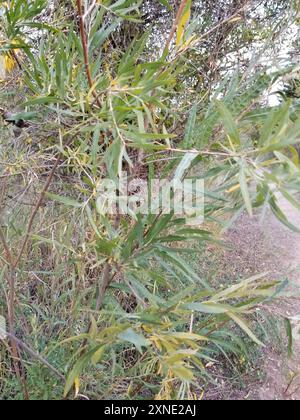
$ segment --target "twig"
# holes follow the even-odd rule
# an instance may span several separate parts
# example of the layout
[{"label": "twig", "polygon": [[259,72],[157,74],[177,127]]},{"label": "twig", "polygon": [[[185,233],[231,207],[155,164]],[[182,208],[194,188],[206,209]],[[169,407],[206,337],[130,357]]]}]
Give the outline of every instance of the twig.
[{"label": "twig", "polygon": [[[31,214],[28,225],[25,237],[23,241],[21,249],[16,260],[12,266],[15,270],[16,269],[21,259],[26,247],[27,243],[28,242],[35,218],[41,206],[43,205],[44,199],[52,182],[53,178],[63,156],[63,152],[59,152],[59,153],[56,159],[53,167],[49,174],[45,184],[37,202]],[[76,134],[66,142],[65,147],[69,146],[75,138]]]},{"label": "twig", "polygon": [[11,265],[13,264],[13,260],[12,255],[11,253],[5,237],[4,233],[2,229],[2,221],[0,218],[0,240],[2,243],[6,256],[7,261],[9,265]]},{"label": "twig", "polygon": [[65,377],[53,366],[44,358],[40,355],[37,353],[26,344],[17,338],[14,334],[5,331],[5,335],[12,340],[21,348],[26,351],[29,355],[41,362],[43,364],[64,382],[66,381]]},{"label": "twig", "polygon": [[[17,360],[20,359],[18,350],[18,346],[23,348],[39,360],[43,362],[46,366],[57,374],[61,379],[65,380],[60,373],[53,368],[50,364],[38,355],[34,353],[31,349],[15,337],[14,329],[15,325],[15,298],[16,276],[16,270],[21,260],[27,245],[34,222],[37,214],[44,201],[47,192],[52,182],[53,178],[63,156],[63,152],[59,152],[52,169],[41,192],[37,202],[30,216],[25,236],[15,262],[13,258],[4,234],[0,225],[0,242],[2,243],[6,256],[10,271],[7,275],[9,285],[8,308],[8,313],[9,331],[8,336],[11,342],[11,348],[14,361],[14,368],[23,385],[24,385],[24,378],[18,365]],[[77,4],[80,21],[80,30],[82,42],[86,72],[90,88],[92,89],[94,84],[92,78],[89,63],[87,41],[87,37],[85,31],[85,19],[87,15],[82,15],[82,4],[81,0],[77,0]],[[110,282],[109,277],[109,271],[104,278],[103,292],[104,294]],[[69,145],[72,141],[74,137],[71,137],[66,145]],[[103,296],[100,294],[98,298],[103,301]],[[96,103],[101,106],[99,98]],[[97,97],[96,92],[93,91],[93,95]],[[91,7],[87,13],[89,13],[92,9]],[[26,393],[26,386],[25,388],[25,395]],[[94,8],[95,4],[92,5]]]},{"label": "twig", "polygon": [[[10,269],[7,278],[9,286],[8,307],[8,312],[9,334],[13,359],[14,367],[16,373],[24,389],[25,400],[27,395],[26,385],[24,377],[16,360],[21,358],[19,356],[18,345],[20,344],[18,340],[15,336],[15,299],[16,277],[16,270],[21,260],[27,245],[34,222],[36,216],[43,203],[46,194],[50,186],[57,168],[64,153],[60,152],[52,169],[36,204],[31,214],[28,225],[25,237],[22,244],[20,251],[15,261],[13,261],[12,253],[11,252],[6,241],[4,234],[0,227],[0,239],[5,251]],[[68,141],[66,145],[67,146],[73,141],[74,137],[71,137]]]},{"label": "twig", "polygon": [[[111,277],[111,268],[108,262],[107,261],[104,267],[103,277],[98,289],[98,295],[95,308],[95,312],[99,312],[102,308],[106,291],[116,275],[116,271]],[[83,355],[88,341],[87,338],[83,341],[81,348],[80,354],[81,356]],[[92,321],[90,321],[87,329],[87,333],[88,335],[90,331],[92,326]]]},{"label": "twig", "polygon": [[169,49],[169,48],[174,36],[178,25],[181,17],[182,15],[187,2],[187,0],[181,0],[181,3],[178,10],[177,15],[174,22],[170,33],[168,38],[167,39],[164,51],[170,50]]},{"label": "twig", "polygon": [[97,2],[97,0],[93,0],[92,4],[91,5],[84,14],[83,17],[84,22],[87,17],[93,10]]},{"label": "twig", "polygon": [[30,217],[25,237],[20,251],[16,260],[12,265],[14,269],[17,267],[21,259],[26,247],[28,241],[30,236],[31,229],[32,229],[35,218],[39,210],[43,203],[46,194],[50,186],[55,173],[57,168],[58,168],[60,161],[62,157],[62,153],[59,153],[59,154],[51,171],[48,177],[43,189],[35,206]]},{"label": "twig", "polygon": [[247,8],[250,2],[251,1],[246,1],[246,2],[243,6],[230,16],[222,21],[206,32],[201,36],[194,41],[200,41],[206,38],[211,34],[217,29],[229,22],[237,16]]},{"label": "twig", "polygon": [[[193,45],[200,41],[201,41],[206,38],[213,33],[218,29],[224,25],[228,23],[246,9],[249,5],[250,1],[248,0],[245,4],[230,16],[219,23],[210,29],[202,35],[193,41]],[[182,10],[179,10],[175,21],[174,22],[171,32],[167,41],[166,44],[165,51],[167,48],[168,50],[174,36],[182,13],[186,3],[185,1],[185,4],[181,4],[180,9],[182,6]],[[177,59],[178,55],[181,55],[186,49],[190,47],[190,45],[185,48],[185,49],[181,50],[177,53],[173,59],[173,60]]]},{"label": "twig", "polygon": [[115,273],[112,277],[110,276],[111,270],[109,263],[106,263],[104,269],[103,275],[103,279],[99,287],[99,291],[97,300],[95,310],[98,311],[102,308],[106,291],[115,276]]},{"label": "twig", "polygon": [[[290,381],[288,384],[288,385],[283,394],[286,396],[288,395],[288,392],[292,386],[296,378],[299,377],[300,373],[298,372],[294,372]],[[290,396],[294,394],[292,392],[292,394]]]},{"label": "twig", "polygon": [[[86,17],[90,12],[92,9],[87,11],[87,13],[83,14],[82,0],[76,0],[77,2],[77,6],[78,14],[80,21],[80,32],[82,45],[83,49],[84,59],[85,69],[90,89],[92,89],[92,93],[95,99],[98,106],[101,107],[101,103],[97,94],[94,90],[94,82],[92,78],[89,62],[88,44],[87,35],[85,29],[85,21]],[[96,5],[94,4],[93,3],[92,8]]]},{"label": "twig", "polygon": [[8,317],[9,331],[7,334],[10,338],[10,345],[11,349],[12,359],[14,370],[19,381],[22,389],[25,400],[29,399],[24,371],[22,361],[19,352],[18,346],[14,338],[15,332],[15,278],[15,270],[12,268],[10,268],[9,273],[6,273],[6,277],[8,282],[9,288],[9,294],[7,298]]},{"label": "twig", "polygon": [[16,52],[13,50],[11,50],[12,55],[18,66],[19,70],[22,70],[22,66],[20,61],[18,57]]}]

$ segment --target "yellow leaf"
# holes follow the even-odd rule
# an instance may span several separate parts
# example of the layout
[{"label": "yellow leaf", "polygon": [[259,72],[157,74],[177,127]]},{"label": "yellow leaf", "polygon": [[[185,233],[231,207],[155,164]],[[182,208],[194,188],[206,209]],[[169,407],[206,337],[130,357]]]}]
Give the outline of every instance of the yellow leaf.
[{"label": "yellow leaf", "polygon": [[192,46],[193,42],[197,39],[196,35],[194,35],[192,36],[183,43],[181,47],[182,51],[184,49],[186,49]]},{"label": "yellow leaf", "polygon": [[257,344],[262,347],[266,347],[265,346],[254,334],[249,327],[244,319],[229,311],[227,315],[238,325],[239,325],[242,330]]},{"label": "yellow leaf", "polygon": [[179,339],[180,340],[187,340],[204,341],[208,341],[208,338],[197,334],[181,332],[176,332],[178,333],[174,333],[170,334],[171,336]]},{"label": "yellow leaf", "polygon": [[75,391],[75,398],[77,398],[79,393],[80,387],[80,380],[78,376],[77,379],[76,377],[74,381]]},{"label": "yellow leaf", "polygon": [[181,45],[184,38],[184,33],[187,26],[189,22],[191,15],[191,0],[188,0],[178,24],[177,32],[177,36],[176,45],[178,47]]},{"label": "yellow leaf", "polygon": [[194,379],[194,375],[191,369],[189,369],[184,366],[180,364],[179,364],[172,366],[172,370],[175,375],[176,376],[180,378],[181,380],[186,381],[188,382],[193,380]]},{"label": "yellow leaf", "polygon": [[243,20],[244,19],[240,16],[236,16],[238,17],[233,18],[228,22],[231,23],[232,23]]},{"label": "yellow leaf", "polygon": [[93,355],[91,360],[93,365],[96,366],[101,360],[104,354],[105,348],[105,346],[103,346],[99,348],[94,355]]},{"label": "yellow leaf", "polygon": [[5,63],[5,57],[2,55],[0,55],[0,78],[3,82],[6,78]]},{"label": "yellow leaf", "polygon": [[236,185],[231,188],[227,190],[226,189],[226,193],[230,194],[231,193],[238,191],[240,188],[240,184],[238,184]]},{"label": "yellow leaf", "polygon": [[8,52],[5,56],[5,69],[7,73],[9,73],[13,70],[15,66],[15,62],[11,54],[9,53]]}]

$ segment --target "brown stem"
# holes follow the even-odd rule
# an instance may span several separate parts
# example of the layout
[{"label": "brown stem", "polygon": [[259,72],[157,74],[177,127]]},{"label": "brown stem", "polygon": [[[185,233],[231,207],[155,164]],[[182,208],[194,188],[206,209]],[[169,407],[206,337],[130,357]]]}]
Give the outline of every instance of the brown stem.
[{"label": "brown stem", "polygon": [[44,358],[40,355],[37,353],[26,344],[17,338],[14,334],[10,333],[6,333],[7,336],[16,343],[17,346],[25,351],[31,356],[36,359],[44,365],[56,375],[62,382],[66,381],[65,377],[53,366]]},{"label": "brown stem", "polygon": [[12,55],[18,66],[19,70],[22,70],[22,66],[20,61],[15,51],[13,50],[11,50]]},{"label": "brown stem", "polygon": [[168,50],[169,50],[170,45],[176,32],[178,24],[182,15],[187,2],[187,0],[181,0],[181,4],[180,5],[177,13],[176,18],[171,29],[171,31],[165,45],[165,51]]},{"label": "brown stem", "polygon": [[[19,358],[18,351],[18,347],[14,332],[15,320],[15,297],[16,269],[19,265],[26,248],[35,219],[43,203],[48,190],[52,182],[53,178],[63,156],[62,152],[60,152],[57,157],[53,167],[40,194],[37,202],[30,216],[25,236],[19,252],[15,261],[14,261],[3,231],[0,225],[0,242],[2,243],[6,256],[8,265],[10,266],[10,272],[8,276],[9,291],[8,304],[8,317],[11,342],[11,346],[15,370],[18,377],[22,378],[21,372],[17,361]],[[82,4],[81,0],[77,0],[77,4],[80,21],[80,30],[84,55],[84,59],[87,77],[90,88],[92,89],[94,84],[92,78],[89,64],[87,40],[85,29],[85,18],[82,12]],[[102,106],[95,92],[92,91],[98,105]],[[74,137],[71,137],[67,143],[66,146],[70,144]],[[3,111],[0,107],[1,113]]]},{"label": "brown stem", "polygon": [[[197,37],[197,42],[201,41],[206,38],[213,33],[218,29],[229,22],[236,17],[241,13],[245,11],[245,9],[249,6],[250,0],[246,0],[243,6],[227,18],[226,18],[222,21],[210,29],[198,38]],[[182,0],[175,20],[173,25],[169,36],[166,43],[165,49],[164,51],[168,50],[175,34],[178,25],[186,4],[187,0]]]},{"label": "brown stem", "polygon": [[[32,229],[35,218],[43,202],[54,176],[56,170],[60,162],[63,155],[62,152],[60,152],[50,173],[48,176],[47,180],[36,204],[31,214],[28,225],[25,237],[22,244],[21,249],[15,261],[13,261],[12,253],[11,252],[6,241],[3,231],[0,228],[0,240],[4,248],[10,269],[7,275],[8,284],[9,284],[8,308],[8,312],[9,334],[13,359],[14,369],[23,387],[25,398],[27,400],[27,394],[24,376],[21,371],[18,362],[20,360],[18,347],[19,341],[15,337],[15,298],[16,276],[16,270],[21,260],[30,236],[30,233]],[[68,145],[72,142],[74,137],[69,139],[66,145]]]},{"label": "brown stem", "polygon": [[29,396],[27,391],[26,382],[24,374],[22,367],[22,363],[18,348],[17,343],[15,339],[15,298],[15,273],[14,269],[10,268],[10,270],[6,277],[9,285],[9,292],[7,305],[8,309],[8,319],[9,333],[7,333],[10,339],[10,343],[12,358],[13,367],[22,388],[25,400],[29,400]]},{"label": "brown stem", "polygon": [[59,154],[51,171],[49,175],[42,191],[40,194],[39,198],[31,214],[28,225],[25,237],[23,241],[21,249],[16,260],[13,265],[14,270],[18,265],[19,264],[26,247],[27,243],[28,242],[35,218],[39,210],[43,203],[46,194],[50,186],[57,168],[59,164],[62,157],[62,153],[59,153]]},{"label": "brown stem", "polygon": [[13,259],[8,245],[1,225],[2,225],[2,221],[0,218],[0,242],[2,243],[6,256],[7,261],[9,265],[12,265],[13,263]]},{"label": "brown stem", "polygon": [[[117,274],[115,272],[111,277],[111,267],[109,263],[107,262],[104,267],[103,277],[101,283],[99,284],[97,301],[96,302],[95,311],[98,312],[102,309],[103,304],[105,295],[108,288],[111,283]],[[90,331],[91,327],[91,322],[88,329],[88,333]]]},{"label": "brown stem", "polygon": [[115,275],[112,278],[110,275],[111,269],[109,263],[106,263],[104,268],[103,279],[100,285],[99,286],[98,298],[97,299],[95,310],[98,311],[102,308],[104,300],[105,294],[109,286]]},{"label": "brown stem", "polygon": [[299,375],[299,373],[294,373],[292,376],[292,377],[289,383],[288,384],[288,385],[283,394],[286,396],[287,396],[288,392],[292,386],[295,380]]},{"label": "brown stem", "polygon": [[[113,280],[116,275],[116,273],[111,276],[110,274],[111,272],[111,268],[109,263],[107,262],[104,267],[103,277],[101,283],[99,284],[97,301],[96,302],[95,311],[98,312],[100,311],[103,305],[105,294],[110,284]],[[82,344],[80,353],[81,357],[84,353],[88,341],[89,340],[85,339]],[[90,322],[87,329],[87,335],[90,331],[92,326],[92,322]]]},{"label": "brown stem", "polygon": [[244,3],[244,5],[231,15],[227,18],[226,18],[218,24],[206,32],[196,40],[199,41],[200,41],[206,38],[213,33],[213,32],[229,22],[236,17],[246,9],[249,5],[250,1],[248,0]]},{"label": "brown stem", "polygon": [[[21,342],[15,337],[15,297],[16,269],[19,265],[26,248],[35,219],[44,201],[47,192],[52,182],[53,178],[62,158],[63,154],[60,152],[41,192],[37,202],[30,216],[25,236],[19,252],[15,261],[14,261],[1,226],[0,227],[0,242],[2,243],[10,269],[8,277],[9,290],[8,305],[9,336],[11,341],[11,346],[14,362],[14,366],[17,376],[22,380],[22,375],[18,363],[19,355],[18,346]],[[80,31],[82,43],[86,73],[90,89],[93,89],[94,84],[91,73],[89,64],[88,47],[88,42],[85,30],[85,17],[82,12],[82,4],[81,0],[77,0],[77,7],[80,20]],[[100,287],[97,306],[101,307],[103,302],[105,292],[110,282],[110,269],[107,263],[103,280],[103,286]],[[101,106],[101,103],[95,91],[92,91],[98,105]],[[67,144],[70,144],[73,139],[72,137]],[[50,365],[44,362],[44,364],[50,368]]]},{"label": "brown stem", "polygon": [[[63,152],[59,152],[53,167],[49,174],[43,189],[33,210],[30,217],[25,237],[23,241],[21,249],[16,260],[12,266],[15,270],[19,264],[26,247],[27,243],[28,242],[35,218],[40,208],[43,204],[45,197],[52,182],[53,178],[63,156]],[[70,145],[73,140],[75,135],[69,139],[66,143],[66,147]]]},{"label": "brown stem", "polygon": [[86,74],[88,81],[90,89],[93,89],[93,92],[92,92],[98,106],[101,107],[101,103],[97,94],[94,90],[93,88],[94,86],[94,82],[92,78],[89,62],[88,41],[88,40],[85,28],[85,17],[83,14],[82,0],[76,0],[77,2],[77,6],[78,14],[80,21],[80,32],[83,51],[85,68]]}]

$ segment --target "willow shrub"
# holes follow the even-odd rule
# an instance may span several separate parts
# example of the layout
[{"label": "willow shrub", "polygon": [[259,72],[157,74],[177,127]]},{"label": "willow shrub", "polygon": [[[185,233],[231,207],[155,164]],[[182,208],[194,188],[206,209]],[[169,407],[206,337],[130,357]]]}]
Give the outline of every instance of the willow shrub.
[{"label": "willow shrub", "polygon": [[[43,185],[43,171],[37,171],[43,198],[46,194],[47,206],[38,205],[24,242],[23,220],[29,217],[27,206],[12,214],[5,214],[4,235],[14,255],[19,255],[14,286],[20,306],[15,309],[19,316],[23,305],[35,312],[41,310],[24,300],[21,286],[26,280],[32,255],[44,245],[55,262],[51,269],[55,286],[49,283],[50,311],[46,319],[53,324],[49,355],[55,366],[58,347],[70,356],[61,369],[69,369],[64,394],[86,392],[85,370],[100,372],[104,395],[112,395],[112,389],[122,377],[127,383],[129,398],[143,396],[143,388],[158,398],[193,398],[211,377],[206,367],[222,354],[229,358],[233,355],[248,357],[246,342],[250,338],[254,345],[263,346],[256,322],[256,310],[282,293],[283,284],[264,273],[228,286],[210,285],[192,261],[191,254],[211,243],[224,246],[211,230],[211,225],[229,226],[245,209],[252,215],[258,207],[267,206],[284,223],[295,229],[282,212],[278,203],[278,192],[299,208],[295,193],[300,187],[299,158],[295,148],[299,140],[300,124],[299,109],[288,101],[273,108],[263,107],[266,91],[276,81],[293,73],[292,67],[273,73],[258,73],[251,69],[242,78],[238,71],[221,82],[208,101],[194,94],[194,103],[181,104],[185,84],[180,84],[181,71],[186,69],[186,53],[199,42],[186,28],[190,11],[189,1],[178,15],[176,46],[171,40],[159,57],[147,57],[148,33],[134,40],[126,52],[111,48],[114,33],[119,30],[122,20],[139,21],[138,3],[132,0],[99,2],[83,16],[83,10],[74,9],[63,21],[51,19],[45,11],[49,2],[42,0],[31,1],[15,0],[2,7],[1,23],[2,33],[1,52],[19,60],[19,87],[24,95],[19,118],[34,121],[34,136],[40,139],[36,159],[46,159],[46,172],[57,166],[48,179],[50,185]],[[106,178],[116,183],[126,173],[133,179],[147,181],[156,178],[181,181],[196,178],[205,182],[204,225],[191,226],[188,215],[179,217],[174,210],[145,215],[136,210],[126,214],[108,215],[99,208],[99,189]],[[11,174],[32,170],[26,159],[9,168]],[[3,276],[14,262],[3,257],[1,263]],[[179,116],[186,116],[185,129],[176,130]],[[51,310],[58,311],[65,321],[52,320]],[[40,314],[42,326],[38,332],[46,328],[46,322]],[[80,13],[82,26],[79,32]]]}]

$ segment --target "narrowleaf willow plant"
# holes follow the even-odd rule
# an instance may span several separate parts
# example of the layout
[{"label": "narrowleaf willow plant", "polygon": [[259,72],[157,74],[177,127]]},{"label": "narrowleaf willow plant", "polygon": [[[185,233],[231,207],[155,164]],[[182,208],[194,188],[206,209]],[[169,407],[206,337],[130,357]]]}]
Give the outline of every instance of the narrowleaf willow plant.
[{"label": "narrowleaf willow plant", "polygon": [[[297,68],[286,67],[274,72],[250,68],[242,76],[238,70],[216,85],[213,94],[204,96],[195,91],[193,103],[181,103],[185,83],[180,84],[182,70],[186,71],[186,56],[219,27],[236,19],[237,12],[199,38],[190,25],[192,0],[182,0],[168,37],[156,56],[147,56],[151,29],[136,37],[126,51],[112,47],[114,36],[126,21],[138,26],[143,21],[139,11],[143,1],[130,0],[74,1],[63,19],[54,13],[48,0],[11,0],[1,6],[1,54],[10,54],[17,66],[7,68],[7,80],[17,74],[16,82],[21,93],[18,105],[25,120],[32,116],[32,127],[23,136],[22,152],[1,143],[1,160],[8,159],[2,168],[3,195],[12,190],[16,177],[28,187],[26,191],[30,202],[8,211],[3,205],[0,222],[1,264],[1,301],[6,300],[9,346],[13,363],[12,370],[21,384],[24,398],[29,398],[37,375],[48,375],[59,395],[45,391],[47,398],[71,397],[89,393],[92,398],[119,396],[131,398],[199,398],[212,377],[206,366],[221,357],[248,357],[247,341],[263,347],[262,335],[255,318],[260,306],[282,295],[283,284],[265,273],[225,286],[210,284],[189,257],[208,244],[224,246],[217,233],[228,226],[246,209],[252,215],[258,207],[269,207],[282,222],[294,229],[278,205],[278,192],[298,208],[295,192],[299,191],[300,170],[297,149],[300,130],[299,107],[287,99],[274,108],[264,107],[266,91],[276,82],[296,76]],[[197,178],[205,181],[205,226],[190,226],[189,216],[179,217],[173,209],[167,214],[144,215],[138,211],[127,214],[106,215],[98,206],[98,192],[105,178],[115,182],[124,176],[124,171],[133,179],[147,181],[157,177],[180,180]],[[184,128],[178,131],[178,109],[182,105],[184,110]],[[30,338],[31,345],[23,343],[24,337]],[[101,382],[101,391],[93,384]],[[238,12],[247,10],[248,2]],[[121,382],[125,390],[118,392]],[[47,373],[38,370],[41,364]]]}]

